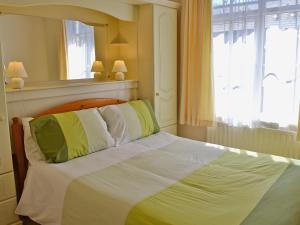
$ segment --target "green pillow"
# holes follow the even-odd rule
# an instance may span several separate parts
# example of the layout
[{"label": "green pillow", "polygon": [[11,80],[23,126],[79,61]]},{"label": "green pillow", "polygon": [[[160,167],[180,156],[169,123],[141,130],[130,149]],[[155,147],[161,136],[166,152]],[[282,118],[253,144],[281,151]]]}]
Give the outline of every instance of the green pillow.
[{"label": "green pillow", "polygon": [[88,109],[86,110],[76,111],[42,116],[30,121],[30,126],[32,135],[35,140],[44,154],[48,162],[55,162],[55,163],[67,161],[77,157],[83,156],[96,151],[113,146],[114,145],[114,141],[109,133],[108,133],[106,124],[97,110],[98,109]]}]

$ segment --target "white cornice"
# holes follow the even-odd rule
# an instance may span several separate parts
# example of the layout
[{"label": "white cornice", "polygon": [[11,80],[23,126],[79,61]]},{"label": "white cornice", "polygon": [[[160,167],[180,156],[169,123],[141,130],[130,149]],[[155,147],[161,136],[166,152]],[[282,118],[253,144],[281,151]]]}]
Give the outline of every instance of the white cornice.
[{"label": "white cornice", "polygon": [[135,5],[127,3],[121,0],[62,0],[0,0],[0,8],[1,12],[8,13],[19,12],[22,7],[25,11],[35,7],[50,6],[71,6],[80,7],[97,11],[110,15],[121,20],[130,21],[135,21],[136,19],[137,10]]}]

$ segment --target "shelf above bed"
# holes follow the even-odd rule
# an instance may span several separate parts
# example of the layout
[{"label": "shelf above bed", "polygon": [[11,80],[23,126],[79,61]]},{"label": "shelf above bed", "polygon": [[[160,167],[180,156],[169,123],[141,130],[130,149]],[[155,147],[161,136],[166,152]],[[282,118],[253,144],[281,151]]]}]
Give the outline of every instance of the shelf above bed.
[{"label": "shelf above bed", "polygon": [[58,96],[62,96],[87,93],[102,91],[108,91],[124,89],[133,89],[137,88],[138,80],[129,80],[119,81],[109,80],[100,82],[89,79],[85,79],[78,81],[61,81],[34,83],[28,84],[22,89],[13,89],[8,87],[6,88],[7,102],[21,101],[25,100],[34,99],[46,98]]},{"label": "shelf above bed", "polygon": [[138,98],[137,97],[138,80],[112,81],[106,81],[98,82],[90,79],[88,80],[83,80],[79,82],[56,82],[44,84],[40,83],[39,85],[27,85],[24,89],[18,90],[7,88],[6,91],[6,95],[8,110],[8,115],[10,120],[14,117],[22,117],[31,116],[41,111],[59,104],[63,104],[67,102],[91,98],[115,98],[123,100],[129,100]]}]

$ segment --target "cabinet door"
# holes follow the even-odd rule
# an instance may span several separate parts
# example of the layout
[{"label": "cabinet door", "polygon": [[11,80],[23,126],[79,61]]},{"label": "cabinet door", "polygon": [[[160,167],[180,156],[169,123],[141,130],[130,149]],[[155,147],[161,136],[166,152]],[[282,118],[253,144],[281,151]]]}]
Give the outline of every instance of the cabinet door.
[{"label": "cabinet door", "polygon": [[[0,53],[0,174],[6,173],[12,171],[11,149],[10,144],[10,139],[8,125],[7,113],[5,95],[5,88],[3,72],[2,65],[2,61],[1,52]],[[1,46],[0,45],[0,50],[1,50]]]},{"label": "cabinet door", "polygon": [[154,73],[155,93],[154,102],[155,112],[161,127],[165,127],[177,123],[177,13],[176,9],[154,5],[154,24]]}]

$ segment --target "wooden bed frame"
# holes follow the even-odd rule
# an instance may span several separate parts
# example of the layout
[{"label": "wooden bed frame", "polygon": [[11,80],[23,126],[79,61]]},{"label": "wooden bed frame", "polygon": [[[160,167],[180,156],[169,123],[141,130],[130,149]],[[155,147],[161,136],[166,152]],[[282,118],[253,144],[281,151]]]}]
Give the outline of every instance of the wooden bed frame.
[{"label": "wooden bed frame", "polygon": [[[12,142],[14,149],[14,169],[16,177],[17,196],[18,202],[20,198],[23,190],[23,189],[27,171],[28,165],[28,161],[26,157],[24,145],[24,134],[22,122],[20,118],[14,116],[13,121],[11,128],[12,136]],[[79,110],[91,108],[102,107],[102,106],[118,104],[126,102],[127,101],[117,99],[103,98],[97,98],[93,99],[85,99],[72,102],[60,105],[49,109],[38,114],[32,117],[35,118],[41,116],[50,114],[66,112]]]}]

